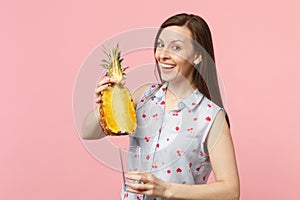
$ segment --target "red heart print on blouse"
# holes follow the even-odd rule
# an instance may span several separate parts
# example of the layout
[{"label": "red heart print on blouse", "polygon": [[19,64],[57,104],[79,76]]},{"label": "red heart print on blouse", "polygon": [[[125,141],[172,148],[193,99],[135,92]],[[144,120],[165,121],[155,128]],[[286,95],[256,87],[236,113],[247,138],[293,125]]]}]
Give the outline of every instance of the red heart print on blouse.
[{"label": "red heart print on blouse", "polygon": [[183,172],[182,171],[182,169],[181,168],[177,168],[176,172],[179,173]]}]

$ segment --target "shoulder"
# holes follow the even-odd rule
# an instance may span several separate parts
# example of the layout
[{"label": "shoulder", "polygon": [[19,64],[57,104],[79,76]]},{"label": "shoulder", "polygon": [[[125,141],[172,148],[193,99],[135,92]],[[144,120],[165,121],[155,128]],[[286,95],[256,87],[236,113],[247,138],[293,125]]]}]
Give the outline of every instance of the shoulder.
[{"label": "shoulder", "polygon": [[205,112],[207,114],[211,114],[215,116],[216,116],[218,112],[219,114],[219,111],[224,111],[224,109],[218,105],[208,98],[204,96],[203,97],[203,98],[201,102],[201,108],[203,108],[202,112]]},{"label": "shoulder", "polygon": [[214,116],[215,120],[213,121],[219,121],[221,119],[222,122],[225,121],[230,129],[230,123],[229,119],[228,114],[225,109],[225,108],[220,106],[211,100],[206,97],[204,97],[203,103],[204,107],[210,108],[206,110],[208,111],[207,112]]},{"label": "shoulder", "polygon": [[206,97],[203,97],[201,108],[201,113],[205,119],[205,120],[209,122],[208,124],[210,130],[217,128],[218,129],[223,126],[224,126],[224,122],[226,122],[226,114],[225,109],[219,106],[215,103]]},{"label": "shoulder", "polygon": [[139,101],[144,93],[149,93],[153,90],[151,89],[158,87],[158,84],[154,84],[148,83],[149,84],[145,84],[137,88],[133,93],[132,98],[133,96],[133,100],[135,107],[136,107]]}]

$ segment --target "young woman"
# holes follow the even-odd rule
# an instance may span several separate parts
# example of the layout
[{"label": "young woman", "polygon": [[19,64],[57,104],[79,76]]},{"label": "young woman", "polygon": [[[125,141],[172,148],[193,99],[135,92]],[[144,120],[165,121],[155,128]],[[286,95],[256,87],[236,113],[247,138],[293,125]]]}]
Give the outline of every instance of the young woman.
[{"label": "young woman", "polygon": [[[145,199],[149,200],[170,199],[199,200],[220,199],[239,199],[239,178],[236,163],[234,149],[230,133],[229,120],[223,106],[217,79],[211,34],[208,26],[204,20],[198,16],[183,13],[171,17],[162,24],[155,41],[155,58],[161,83],[142,86],[134,92],[133,97],[136,109],[138,127],[134,134],[130,136],[130,145],[137,145],[142,147],[142,166],[144,172],[127,173],[126,191],[122,194],[122,199]],[[88,139],[100,138],[104,136],[93,113],[98,111],[98,107],[86,118],[81,137]],[[116,81],[105,76],[98,84],[96,92],[98,94]],[[207,179],[212,169],[217,181],[207,184]],[[96,101],[100,102],[100,96]]]}]

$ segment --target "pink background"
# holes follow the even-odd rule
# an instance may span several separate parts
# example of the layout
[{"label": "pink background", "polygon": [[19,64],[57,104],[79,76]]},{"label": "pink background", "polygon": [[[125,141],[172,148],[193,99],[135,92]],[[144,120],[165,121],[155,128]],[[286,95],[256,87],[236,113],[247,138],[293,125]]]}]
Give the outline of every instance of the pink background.
[{"label": "pink background", "polygon": [[197,13],[207,20],[212,30],[217,63],[222,76],[226,93],[226,105],[231,118],[232,129],[241,181],[241,199],[299,199],[299,176],[300,158],[297,154],[300,138],[298,128],[300,95],[298,93],[300,64],[299,57],[300,48],[299,1],[293,0],[212,1],[197,0],[193,1],[107,1],[103,2],[94,0],[78,1],[40,1],[36,0],[20,1],[13,0],[1,3],[0,10],[1,32],[0,30],[1,76],[0,80],[1,104],[0,179],[0,199],[61,200],[66,199],[81,200],[118,199],[121,183],[121,174],[101,164],[86,150],[78,136],[72,113],[72,94],[76,76],[83,61],[95,46],[113,35],[135,28],[157,27],[169,16],[180,12]]}]

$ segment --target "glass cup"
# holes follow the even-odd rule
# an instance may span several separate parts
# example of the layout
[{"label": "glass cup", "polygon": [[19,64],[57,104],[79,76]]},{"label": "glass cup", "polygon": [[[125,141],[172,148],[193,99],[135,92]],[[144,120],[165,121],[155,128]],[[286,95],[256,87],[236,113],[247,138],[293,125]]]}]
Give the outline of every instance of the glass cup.
[{"label": "glass cup", "polygon": [[141,170],[141,150],[140,146],[128,146],[130,147],[125,147],[119,148],[120,157],[122,172],[123,178],[123,182],[125,188],[125,183],[126,179],[125,178],[125,174],[128,172],[136,172]]}]

